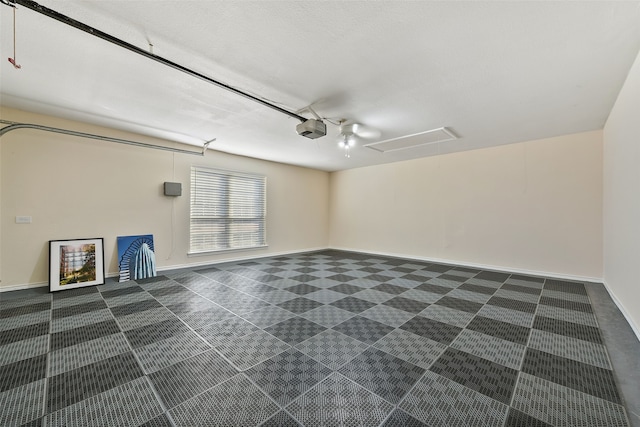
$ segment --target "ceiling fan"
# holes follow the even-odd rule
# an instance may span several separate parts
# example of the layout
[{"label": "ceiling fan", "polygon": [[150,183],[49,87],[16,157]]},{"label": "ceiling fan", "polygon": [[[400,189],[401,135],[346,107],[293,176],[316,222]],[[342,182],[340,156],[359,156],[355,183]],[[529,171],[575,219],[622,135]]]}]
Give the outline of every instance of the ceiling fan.
[{"label": "ceiling fan", "polygon": [[358,139],[374,139],[380,137],[381,133],[380,130],[374,128],[366,125],[345,120],[341,120],[339,123],[339,135],[338,146],[345,151],[345,157],[350,157],[350,151],[355,145]]}]

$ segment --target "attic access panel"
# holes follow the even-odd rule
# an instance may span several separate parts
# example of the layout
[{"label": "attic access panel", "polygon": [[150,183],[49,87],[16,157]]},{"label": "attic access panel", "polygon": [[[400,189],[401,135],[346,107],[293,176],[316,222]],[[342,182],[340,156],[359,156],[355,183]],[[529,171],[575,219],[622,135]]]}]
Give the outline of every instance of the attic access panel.
[{"label": "attic access panel", "polygon": [[384,153],[418,147],[424,145],[448,141],[459,138],[451,131],[445,127],[435,129],[423,132],[382,141],[368,144],[365,145],[365,147]]}]

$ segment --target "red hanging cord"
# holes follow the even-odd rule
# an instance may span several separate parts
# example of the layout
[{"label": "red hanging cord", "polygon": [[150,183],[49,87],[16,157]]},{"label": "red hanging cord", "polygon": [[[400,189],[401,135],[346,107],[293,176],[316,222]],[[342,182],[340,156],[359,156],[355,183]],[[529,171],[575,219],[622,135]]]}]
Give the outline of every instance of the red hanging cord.
[{"label": "red hanging cord", "polygon": [[21,65],[17,64],[16,59],[16,9],[14,6],[13,11],[13,45],[14,51],[13,58],[9,57],[8,60],[16,69],[20,69]]}]

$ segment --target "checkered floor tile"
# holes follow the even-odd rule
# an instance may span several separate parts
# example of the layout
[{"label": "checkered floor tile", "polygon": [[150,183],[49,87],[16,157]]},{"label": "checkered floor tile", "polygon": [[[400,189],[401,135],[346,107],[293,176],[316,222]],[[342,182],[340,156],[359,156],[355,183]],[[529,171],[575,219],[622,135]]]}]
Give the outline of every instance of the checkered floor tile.
[{"label": "checkered floor tile", "polygon": [[331,250],[173,271],[151,278],[50,293],[45,289],[0,294],[0,425],[15,426],[246,426],[321,426],[325,425],[407,427],[440,426],[552,427],[581,426],[631,427],[621,394],[603,334],[584,283]]}]

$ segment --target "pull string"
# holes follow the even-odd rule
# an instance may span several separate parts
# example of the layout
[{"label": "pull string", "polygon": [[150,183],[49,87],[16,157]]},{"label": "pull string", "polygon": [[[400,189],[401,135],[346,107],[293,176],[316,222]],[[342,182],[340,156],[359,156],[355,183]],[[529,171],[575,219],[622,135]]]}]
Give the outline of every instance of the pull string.
[{"label": "pull string", "polygon": [[13,58],[8,58],[8,61],[13,65],[15,69],[20,69],[21,65],[18,64],[16,60],[16,9],[14,6],[13,11]]}]

